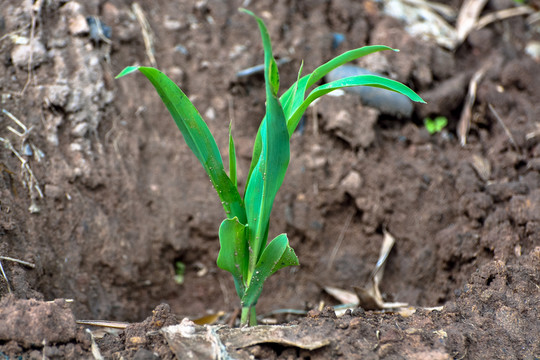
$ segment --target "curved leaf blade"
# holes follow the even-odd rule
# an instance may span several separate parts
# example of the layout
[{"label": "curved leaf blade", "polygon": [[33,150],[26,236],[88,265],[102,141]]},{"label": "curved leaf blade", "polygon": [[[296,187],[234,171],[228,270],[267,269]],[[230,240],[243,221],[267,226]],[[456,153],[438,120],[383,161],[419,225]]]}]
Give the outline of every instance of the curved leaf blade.
[{"label": "curved leaf blade", "polygon": [[297,81],[284,93],[280,99],[284,112],[285,118],[288,119],[293,112],[297,101],[297,99],[301,99],[302,102],[305,95],[306,86],[307,82],[302,83],[300,82],[304,64],[302,60],[297,77]]},{"label": "curved leaf blade", "polygon": [[[331,71],[344,64],[373,53],[381,51],[390,50],[397,52],[400,51],[384,45],[371,45],[347,51],[315,69],[311,74],[308,74],[300,78],[287,89],[284,94],[280,97],[280,101],[283,107],[289,133],[289,138],[294,133],[299,121],[295,118],[291,122],[291,117],[301,105],[304,102],[306,90],[311,87],[314,83],[318,81]],[[256,165],[261,152],[260,127],[254,144],[251,166],[249,170],[246,184],[249,184],[252,172]],[[299,74],[302,70],[303,64],[302,65]]]},{"label": "curved leaf blade", "polygon": [[278,270],[285,267],[299,265],[298,259],[294,251],[290,246],[286,234],[279,235],[270,242],[264,250],[259,260],[256,265],[254,274],[242,298],[242,302],[243,306],[251,306],[255,305],[262,291],[263,285],[266,279]]},{"label": "curved leaf blade", "polygon": [[320,86],[316,88],[310,93],[306,99],[296,110],[294,114],[292,114],[288,122],[288,127],[296,128],[303,114],[311,103],[318,98],[329,93],[329,92],[346,87],[363,86],[369,86],[376,87],[396,92],[406,96],[413,101],[422,103],[426,102],[411,89],[405,85],[397,81],[379,76],[375,75],[358,75],[337,80]]},{"label": "curved leaf blade", "polygon": [[118,79],[129,74],[138,70],[139,70],[139,66],[129,66],[125,68],[114,78],[117,79]]},{"label": "curved leaf blade", "polygon": [[310,75],[309,79],[307,83],[307,89],[313,85],[331,71],[340,66],[344,64],[364,56],[377,52],[387,50],[398,52],[400,51],[387,46],[381,45],[369,45],[371,46],[366,46],[356,49],[350,50],[336,57],[331,60],[320,66],[314,71]]},{"label": "curved leaf blade", "polygon": [[237,188],[237,175],[236,154],[235,145],[234,140],[232,134],[232,121],[229,126],[229,177],[235,188]]},{"label": "curved leaf blade", "polygon": [[257,22],[262,40],[265,59],[265,80],[266,90],[276,96],[279,90],[279,74],[277,65],[275,60],[273,56],[270,37],[267,29],[262,19],[257,16],[252,12],[244,8],[240,8],[239,11],[247,14],[253,17]]},{"label": "curved leaf blade", "polygon": [[265,59],[266,115],[260,127],[261,151],[257,159],[252,159],[255,165],[249,177],[244,198],[249,232],[250,254],[248,279],[250,278],[267,240],[269,220],[275,197],[284,179],[290,157],[289,137],[282,107],[277,97],[279,85],[279,74],[272,52],[270,37],[263,21],[252,13],[244,9],[240,10],[254,17],[258,24],[262,40]]},{"label": "curved leaf blade", "polygon": [[246,188],[245,201],[247,219],[250,230],[250,246],[254,254],[250,259],[250,269],[253,269],[266,242],[270,215],[275,197],[283,182],[290,158],[290,146],[288,133],[285,123],[285,119],[280,104],[276,97],[269,97],[267,101],[267,115],[261,131],[262,149],[259,160],[252,173],[251,180]]},{"label": "curved leaf blade", "polygon": [[122,77],[138,70],[145,75],[155,88],[163,102],[166,106],[183,136],[187,144],[203,166],[220,198],[228,218],[238,217],[241,223],[246,221],[244,205],[238,191],[224,170],[222,159],[216,143],[206,124],[195,107],[188,98],[176,84],[160,71],[151,67],[126,67],[116,78]]}]

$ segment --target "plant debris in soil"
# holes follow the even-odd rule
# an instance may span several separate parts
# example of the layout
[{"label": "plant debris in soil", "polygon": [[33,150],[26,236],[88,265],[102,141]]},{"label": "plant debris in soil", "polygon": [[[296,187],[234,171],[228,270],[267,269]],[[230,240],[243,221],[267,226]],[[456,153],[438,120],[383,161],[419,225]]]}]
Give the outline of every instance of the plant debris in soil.
[{"label": "plant debris in soil", "polygon": [[[313,340],[320,348],[277,339],[229,347],[225,334],[243,330],[217,325],[188,325],[196,338],[209,333],[222,352],[236,358],[293,359],[365,358],[450,359],[475,358],[540,359],[540,204],[540,80],[538,2],[531,0],[522,5],[512,0],[488,0],[471,21],[490,20],[483,28],[465,26],[468,34],[457,43],[410,34],[414,27],[387,14],[391,1],[351,0],[310,1],[260,0],[247,7],[265,19],[279,60],[282,84],[294,83],[302,59],[307,71],[346,50],[369,44],[384,44],[402,51],[365,57],[355,65],[406,83],[429,103],[413,107],[411,116],[399,119],[368,106],[354,93],[322,99],[310,108],[292,141],[290,170],[275,204],[273,230],[288,233],[302,265],[279,273],[266,283],[257,310],[262,314],[281,309],[296,309],[309,315],[282,315],[272,318],[287,328],[284,337]],[[243,1],[140,1],[136,7],[117,0],[5,2],[0,5],[0,139],[0,256],[23,260],[36,266],[1,260],[4,273],[0,280],[0,358],[51,358],[175,358],[175,348],[163,329],[223,311],[232,325],[235,306],[233,283],[215,264],[219,247],[217,232],[222,215],[208,180],[178,133],[160,101],[142,79],[112,80],[126,65],[155,63],[185,90],[204,117],[221,148],[226,148],[230,118],[234,118],[239,172],[248,170],[253,138],[265,110],[262,74],[237,77],[236,73],[262,63],[258,34],[250,21],[236,11]],[[378,258],[385,229],[396,239],[379,288],[384,302],[406,302],[416,310],[412,314],[356,309],[338,317],[330,306],[339,304],[323,290],[329,286],[346,290],[366,285]],[[123,329],[91,329],[92,336],[76,319],[103,319],[130,323]],[[432,136],[423,126],[425,117],[446,116],[449,125]],[[468,1],[454,0],[440,17],[458,13]],[[185,266],[181,285],[174,280],[178,262]],[[490,16],[510,9],[512,17]],[[104,32],[95,36],[97,23]]]}]

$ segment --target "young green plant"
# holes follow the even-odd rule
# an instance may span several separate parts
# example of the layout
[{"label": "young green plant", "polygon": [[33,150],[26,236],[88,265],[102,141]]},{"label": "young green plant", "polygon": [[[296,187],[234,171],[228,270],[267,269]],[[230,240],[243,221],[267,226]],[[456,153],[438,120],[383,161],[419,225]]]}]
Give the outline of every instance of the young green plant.
[{"label": "young green plant", "polygon": [[333,69],[362,56],[384,50],[394,50],[385,46],[368,46],[346,52],[324,64],[308,75],[301,76],[302,65],[296,82],[278,98],[279,76],[277,65],[272,53],[270,37],[263,21],[248,10],[239,9],[255,19],[261,34],[264,53],[264,69],[266,97],[266,112],[255,139],[252,159],[243,196],[241,196],[237,185],[235,148],[231,130],[229,126],[229,175],[225,170],[220,152],[214,139],[202,117],[184,93],[164,74],[155,68],[138,66],[125,68],[117,77],[121,77],[138,70],[150,80],[175,121],[186,142],[206,171],[222,203],[226,216],[219,228],[220,250],[217,261],[218,266],[232,274],[237,293],[241,301],[241,325],[257,325],[255,307],[266,279],[281,268],[299,264],[297,256],[290,245],[286,234],[280,234],[268,243],[270,217],[275,197],[284,179],[290,157],[290,139],[307,107],[316,99],[336,89],[355,86],[373,86],[402,93],[414,101],[424,102],[415,92],[399,82],[373,75],[365,75],[349,77],[318,86],[306,95],[306,91]]},{"label": "young green plant", "polygon": [[432,119],[428,117],[424,119],[424,125],[427,131],[432,135],[440,132],[447,126],[448,122],[447,118],[443,116],[438,116],[433,119]]}]

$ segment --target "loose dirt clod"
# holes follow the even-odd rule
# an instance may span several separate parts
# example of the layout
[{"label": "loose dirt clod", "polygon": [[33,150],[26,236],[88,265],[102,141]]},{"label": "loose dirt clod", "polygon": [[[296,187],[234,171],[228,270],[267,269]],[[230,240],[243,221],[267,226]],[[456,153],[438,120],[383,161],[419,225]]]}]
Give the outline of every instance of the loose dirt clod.
[{"label": "loose dirt clod", "polygon": [[0,302],[0,340],[5,341],[15,341],[23,346],[27,348],[34,346],[41,347],[47,344],[68,343],[74,340],[76,336],[76,326],[74,317],[71,310],[64,300],[59,299],[52,302],[42,302],[34,300],[17,300],[13,296],[9,295],[3,298]]}]

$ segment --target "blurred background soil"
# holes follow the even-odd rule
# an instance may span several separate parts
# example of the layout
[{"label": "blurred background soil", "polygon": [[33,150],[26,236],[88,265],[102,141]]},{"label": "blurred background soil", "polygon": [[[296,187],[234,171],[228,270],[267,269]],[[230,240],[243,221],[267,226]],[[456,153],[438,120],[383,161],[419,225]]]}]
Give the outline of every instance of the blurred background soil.
[{"label": "blurred background soil", "polygon": [[[340,357],[440,359],[453,358],[539,358],[540,240],[540,28],[537,1],[525,1],[528,12],[473,29],[462,43],[450,46],[435,36],[415,35],[405,19],[388,16],[383,8],[397,11],[399,1],[344,0],[276,1],[139,1],[24,1],[4,0],[0,5],[0,109],[0,256],[28,261],[34,268],[0,257],[5,277],[0,278],[0,321],[13,322],[14,309],[34,306],[38,314],[53,314],[70,327],[74,319],[100,319],[141,322],[161,303],[167,303],[177,319],[194,318],[222,311],[229,315],[239,306],[231,277],[214,264],[219,250],[217,231],[224,214],[209,180],[148,81],[141,74],[113,80],[128,65],[156,65],[185,91],[207,122],[225,158],[231,119],[237,150],[241,186],[249,167],[253,139],[264,113],[264,80],[261,73],[239,78],[236,72],[263,63],[262,45],[253,19],[236,11],[242,5],[264,18],[272,39],[284,89],[294,82],[302,59],[305,73],[346,50],[372,44],[382,44],[401,49],[399,53],[382,51],[354,63],[400,81],[417,91],[429,104],[415,104],[412,116],[397,117],[366,106],[352,93],[324,98],[309,108],[292,140],[290,169],[274,206],[270,237],[286,231],[302,265],[281,270],[267,281],[258,305],[260,315],[281,308],[309,310],[340,303],[324,292],[325,285],[346,289],[364,285],[376,263],[385,230],[397,239],[389,256],[381,289],[386,301],[406,302],[415,307],[444,306],[442,311],[420,311],[409,317],[360,311],[337,319],[323,311],[306,318],[283,317],[331,338],[332,345],[310,352],[266,345],[253,350],[256,357],[329,358]],[[89,336],[74,326],[43,348],[39,341],[55,328],[31,318],[18,324],[37,328],[36,340],[24,340],[28,334],[0,330],[0,354],[75,358],[89,355]],[[461,120],[470,86],[476,77],[476,97],[471,108],[465,147],[460,142]],[[447,116],[448,127],[432,136],[424,127],[424,117]],[[518,1],[489,0],[480,15],[518,7]],[[132,357],[138,348],[124,349],[121,344],[107,353]],[[447,4],[456,14],[465,3],[457,0]],[[145,15],[148,27],[142,27],[136,13]],[[179,262],[183,268],[181,282],[176,276]],[[159,356],[172,356],[165,346]]]}]

